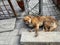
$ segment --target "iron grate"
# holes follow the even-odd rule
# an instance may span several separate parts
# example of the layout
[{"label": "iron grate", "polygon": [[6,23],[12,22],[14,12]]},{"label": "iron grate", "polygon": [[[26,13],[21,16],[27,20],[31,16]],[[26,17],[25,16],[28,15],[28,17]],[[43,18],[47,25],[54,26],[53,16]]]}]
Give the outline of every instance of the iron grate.
[{"label": "iron grate", "polygon": [[52,0],[34,0],[36,1],[32,0],[28,0],[30,1],[26,0],[26,1],[24,0],[25,6],[26,14],[27,14],[40,15],[42,15],[47,16],[45,15],[49,16],[53,16],[57,18],[58,19],[60,19],[60,11],[59,10],[53,2]]},{"label": "iron grate", "polygon": [[1,0],[0,3],[0,19],[4,19],[11,18],[15,17],[15,16],[7,0]]}]

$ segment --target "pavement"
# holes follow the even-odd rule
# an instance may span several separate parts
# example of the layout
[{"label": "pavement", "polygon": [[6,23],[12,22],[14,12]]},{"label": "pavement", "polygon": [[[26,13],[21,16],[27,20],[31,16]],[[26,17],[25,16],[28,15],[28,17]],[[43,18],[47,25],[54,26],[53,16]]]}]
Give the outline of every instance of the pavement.
[{"label": "pavement", "polygon": [[[15,30],[10,32],[10,31],[9,32],[0,33],[0,45],[17,45],[18,44],[19,45],[20,37],[19,38],[20,34],[22,34],[22,32],[28,32],[28,30],[30,30],[31,29],[24,25],[23,21],[22,21],[22,19],[18,19],[18,20],[16,20],[16,24],[15,24],[16,26],[15,26]],[[43,13],[43,15],[52,15],[52,16],[55,16],[57,19],[60,19],[60,16],[59,15],[60,15],[60,11],[55,7],[55,5],[51,2],[51,0],[45,0],[43,1],[44,2],[41,8],[42,8],[41,10],[43,11],[41,13]],[[16,2],[15,0],[14,1],[12,0],[15,10],[19,12],[20,8],[18,6],[16,6],[17,3]],[[35,11],[35,9],[37,9],[36,11],[37,11],[38,14],[38,4],[37,3],[39,2],[36,2],[37,6],[33,9],[33,11],[31,11],[31,14],[33,12],[33,13],[36,13]],[[52,32],[60,32],[60,20],[59,21],[58,23],[59,24],[58,26],[57,29]],[[22,13],[23,12],[19,13],[22,16],[20,18],[23,17],[26,13],[25,12]],[[34,2],[34,0],[32,0],[32,2],[30,1],[30,3],[33,3],[35,5],[33,2]],[[32,4],[30,6],[32,5],[33,6]],[[9,27],[9,26],[6,26]],[[30,9],[32,9],[30,8]],[[17,34],[19,34],[17,35]],[[16,7],[17,7],[17,8]],[[32,8],[33,8],[33,7]],[[1,23],[0,23],[1,24]],[[17,41],[17,42],[16,42]]]},{"label": "pavement", "polygon": [[10,32],[6,32],[0,33],[0,45],[18,45],[19,43],[19,36],[17,36],[18,30],[16,28],[15,30]]},{"label": "pavement", "polygon": [[[59,37],[60,32],[38,32],[38,36],[36,37],[35,38],[35,33],[33,32],[22,32],[21,41],[20,39],[21,43],[26,43],[26,44],[30,43],[34,42],[32,43],[37,43],[40,42],[38,43],[44,42],[48,42],[46,43],[51,42],[60,42],[60,35]],[[27,43],[27,42],[28,42],[29,43]]]},{"label": "pavement", "polygon": [[[32,29],[30,28],[29,28],[24,24],[22,19],[18,19],[17,21],[16,19],[16,24],[14,25],[16,25],[14,30],[12,31],[4,32],[0,33],[0,45],[19,45],[20,43],[20,37],[21,39],[20,34],[21,36],[22,32],[29,32],[27,31]],[[52,32],[60,32],[60,21],[58,22],[59,24],[58,28],[54,31]],[[40,32],[41,32],[41,31],[40,30]],[[33,35],[34,35],[34,34],[33,33]]]}]

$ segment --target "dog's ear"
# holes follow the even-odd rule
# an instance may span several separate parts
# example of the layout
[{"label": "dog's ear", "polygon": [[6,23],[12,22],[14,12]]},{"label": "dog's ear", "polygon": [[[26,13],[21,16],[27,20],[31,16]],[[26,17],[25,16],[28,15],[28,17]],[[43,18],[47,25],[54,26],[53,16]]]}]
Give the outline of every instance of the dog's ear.
[{"label": "dog's ear", "polygon": [[32,18],[31,14],[30,16],[29,14],[29,18]]}]

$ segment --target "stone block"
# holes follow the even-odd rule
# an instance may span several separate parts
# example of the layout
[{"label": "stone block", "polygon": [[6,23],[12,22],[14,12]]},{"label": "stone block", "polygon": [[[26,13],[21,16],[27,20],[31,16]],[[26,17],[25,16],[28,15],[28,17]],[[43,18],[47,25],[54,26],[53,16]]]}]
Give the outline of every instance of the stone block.
[{"label": "stone block", "polygon": [[14,18],[10,19],[0,20],[0,32],[5,31],[13,30],[15,26],[15,24],[16,18]]},{"label": "stone block", "polygon": [[55,44],[55,42],[60,42],[60,32],[38,32],[39,36],[38,34],[38,37],[34,37],[35,33],[33,32],[22,32],[20,43],[21,41],[21,44],[28,45],[38,45],[43,44],[41,45],[45,44],[46,44],[46,45],[50,43],[51,44]]}]

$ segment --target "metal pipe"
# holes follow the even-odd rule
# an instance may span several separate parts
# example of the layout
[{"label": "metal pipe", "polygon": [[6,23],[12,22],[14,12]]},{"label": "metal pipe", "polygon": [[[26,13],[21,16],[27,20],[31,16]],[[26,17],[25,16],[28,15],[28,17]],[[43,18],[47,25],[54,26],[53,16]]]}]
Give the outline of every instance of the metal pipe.
[{"label": "metal pipe", "polygon": [[39,16],[41,13],[41,0],[39,0]]},{"label": "metal pipe", "polygon": [[9,3],[11,8],[12,8],[12,10],[16,18],[17,18],[17,15],[11,2],[11,0],[8,0]]},{"label": "metal pipe", "polygon": [[28,4],[28,0],[23,0],[25,8],[25,12],[27,16],[29,13],[28,7],[29,8]]}]

